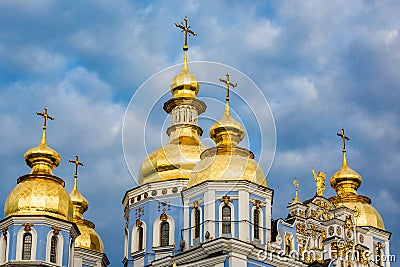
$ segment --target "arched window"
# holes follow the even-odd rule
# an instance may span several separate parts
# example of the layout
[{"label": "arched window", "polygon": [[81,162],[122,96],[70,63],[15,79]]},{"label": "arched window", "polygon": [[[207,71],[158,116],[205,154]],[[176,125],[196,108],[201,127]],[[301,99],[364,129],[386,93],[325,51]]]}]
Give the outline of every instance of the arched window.
[{"label": "arched window", "polygon": [[32,234],[30,233],[26,233],[23,235],[23,239],[22,256],[22,260],[29,260],[31,259],[32,241]]},{"label": "arched window", "polygon": [[197,208],[195,211],[194,215],[195,219],[195,238],[199,238],[200,236],[200,210]]},{"label": "arched window", "polygon": [[169,244],[169,223],[165,221],[163,221],[160,226],[160,246],[168,246]]},{"label": "arched window", "polygon": [[377,261],[377,265],[379,266],[383,266],[382,256],[382,252],[381,247],[379,244],[376,249],[377,249],[376,257]]},{"label": "arched window", "polygon": [[254,234],[254,239],[260,239],[260,231],[259,227],[260,221],[260,213],[259,209],[255,209],[253,214],[253,218]]},{"label": "arched window", "polygon": [[139,226],[137,230],[138,242],[138,251],[144,250],[143,249],[143,243],[144,231],[142,226]]},{"label": "arched window", "polygon": [[231,232],[231,210],[230,206],[226,205],[222,207],[222,233],[225,234],[230,234]]},{"label": "arched window", "polygon": [[287,237],[285,241],[285,253],[286,255],[290,255],[292,248],[292,244],[290,236],[287,236]]},{"label": "arched window", "polygon": [[58,240],[56,236],[54,234],[51,238],[50,253],[50,262],[53,263],[57,263],[57,250]]}]

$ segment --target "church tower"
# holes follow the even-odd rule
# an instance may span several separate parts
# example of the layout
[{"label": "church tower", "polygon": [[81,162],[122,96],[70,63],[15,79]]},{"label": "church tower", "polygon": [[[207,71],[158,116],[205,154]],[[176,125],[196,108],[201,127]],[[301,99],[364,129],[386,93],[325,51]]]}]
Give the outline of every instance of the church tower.
[{"label": "church tower", "polygon": [[48,114],[46,106],[43,113],[37,111],[37,115],[42,116],[44,120],[41,140],[39,145],[28,150],[24,156],[26,164],[31,168],[31,172],[18,178],[16,186],[8,196],[4,206],[4,219],[0,221],[0,266],[57,266],[74,267],[87,266],[106,267],[109,263],[104,251],[103,245],[100,238],[94,230],[94,224],[89,221],[82,219],[82,213],[86,211],[88,207],[87,200],[77,191],[77,165],[84,165],[78,161],[78,157],[73,161],[76,165],[74,187],[69,195],[64,187],[66,183],[60,178],[54,175],[52,171],[59,165],[61,158],[59,154],[47,145],[47,121],[55,119]]},{"label": "church tower", "polygon": [[39,145],[28,150],[24,156],[26,164],[31,168],[31,172],[18,178],[16,186],[8,196],[4,206],[4,218],[0,223],[2,234],[0,241],[0,265],[15,266],[48,266],[52,264],[56,266],[70,266],[72,257],[74,240],[80,233],[78,227],[72,221],[73,204],[64,187],[65,182],[51,172],[59,165],[61,157],[56,151],[47,146],[46,132],[48,120],[54,120],[47,112],[46,106],[43,113],[37,112],[44,120],[41,140]]},{"label": "church tower", "polygon": [[206,110],[206,103],[196,98],[200,88],[197,78],[189,70],[187,56],[188,46],[187,41],[188,35],[197,35],[188,25],[188,19],[185,18],[184,23],[175,25],[184,32],[183,63],[181,72],[172,79],[171,86],[172,99],[164,103],[164,110],[171,115],[172,123],[167,132],[169,139],[165,145],[149,154],[144,160],[138,175],[138,182],[139,186],[126,192],[123,201],[125,213],[125,238],[124,261],[125,266],[145,266],[156,260],[173,254],[181,239],[181,230],[184,222],[183,218],[184,214],[181,199],[181,191],[186,188],[191,173],[194,167],[200,160],[200,154],[206,147],[199,141],[203,131],[198,125],[198,115]]}]

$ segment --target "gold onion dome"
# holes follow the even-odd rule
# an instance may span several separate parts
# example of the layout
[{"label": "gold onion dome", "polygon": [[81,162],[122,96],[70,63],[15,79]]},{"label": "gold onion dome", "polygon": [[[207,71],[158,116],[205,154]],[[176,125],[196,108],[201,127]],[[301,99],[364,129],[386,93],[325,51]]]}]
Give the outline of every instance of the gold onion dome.
[{"label": "gold onion dome", "polygon": [[342,133],[337,135],[342,136],[343,145],[342,154],[343,152],[342,166],[331,178],[330,182],[331,186],[336,192],[336,195],[329,200],[338,206],[344,206],[357,212],[357,217],[356,221],[358,226],[370,226],[385,230],[383,219],[379,213],[371,204],[371,200],[367,197],[358,194],[357,190],[360,186],[362,182],[362,178],[360,174],[349,167],[347,161],[345,145],[345,141],[350,139],[344,135],[344,130],[342,127]]},{"label": "gold onion dome", "polygon": [[75,247],[92,250],[94,251],[104,253],[104,246],[102,241],[99,235],[95,230],[95,224],[90,221],[83,218],[83,213],[85,213],[88,209],[89,204],[85,197],[81,195],[77,187],[77,166],[79,165],[83,166],[85,165],[78,160],[78,154],[75,160],[70,160],[70,162],[75,163],[76,168],[74,178],[74,185],[72,190],[69,194],[73,204],[73,222],[76,223],[81,234],[75,239]]},{"label": "gold onion dome", "polygon": [[179,74],[172,79],[171,86],[171,91],[174,99],[175,98],[179,98],[183,97],[188,98],[196,98],[197,95],[200,87],[197,78],[190,72],[188,68],[187,57],[186,50],[184,53],[184,61],[183,65],[182,70]]},{"label": "gold onion dome", "polygon": [[140,169],[138,182],[140,186],[141,184],[156,182],[176,179],[189,179],[191,173],[194,167],[200,160],[200,154],[206,147],[201,143],[197,132],[193,128],[183,127],[171,133],[170,139],[166,145],[150,153],[144,160]]},{"label": "gold onion dome", "polygon": [[[244,127],[230,115],[229,100],[229,86],[227,86],[227,96],[224,116],[210,128],[210,136],[217,146],[206,150],[201,155],[201,160],[194,168],[188,183],[188,188],[206,181],[214,181],[219,180],[223,181],[230,180],[238,181],[245,180],[253,182],[266,187],[266,181],[264,173],[258,164],[254,159],[254,154],[247,149],[238,146],[239,142],[243,140],[245,133]],[[228,73],[226,82],[233,86],[229,82],[229,76]]]},{"label": "gold onion dome", "polygon": [[60,155],[54,150],[48,147],[46,143],[46,123],[47,119],[54,119],[47,114],[47,107],[43,113],[36,113],[44,117],[45,121],[42,132],[42,137],[39,145],[28,150],[24,156],[26,164],[31,168],[31,173],[18,178],[16,187],[11,192],[6,199],[4,207],[4,217],[16,215],[46,215],[66,220],[72,220],[72,203],[68,194],[64,188],[65,182],[60,178],[54,176],[52,172],[60,163]]},{"label": "gold onion dome", "polygon": [[[150,153],[144,160],[139,171],[138,180],[139,185],[156,182],[178,179],[189,179],[191,173],[194,167],[200,160],[200,155],[203,150],[208,148],[201,143],[200,138],[202,131],[197,125],[197,118],[199,114],[205,111],[206,105],[200,100],[196,98],[199,88],[198,79],[188,70],[187,53],[188,48],[187,43],[187,34],[197,35],[195,32],[190,30],[187,24],[188,20],[186,17],[185,22],[182,24],[174,24],[184,32],[184,60],[182,70],[179,74],[172,79],[171,86],[172,98],[164,104],[164,110],[171,115],[174,124],[168,128],[167,132],[169,139],[166,145]],[[174,118],[175,114],[180,119]]]}]

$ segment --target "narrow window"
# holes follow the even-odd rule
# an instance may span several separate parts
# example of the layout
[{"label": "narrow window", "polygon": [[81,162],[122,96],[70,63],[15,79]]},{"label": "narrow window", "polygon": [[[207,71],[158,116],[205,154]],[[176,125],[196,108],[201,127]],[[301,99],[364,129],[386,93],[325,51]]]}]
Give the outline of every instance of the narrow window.
[{"label": "narrow window", "polygon": [[383,266],[382,255],[382,251],[379,245],[377,248],[377,258],[376,256],[377,260],[377,265],[379,266]]},{"label": "narrow window", "polygon": [[56,236],[54,234],[51,238],[50,255],[50,262],[52,263],[56,263],[57,257],[57,248],[58,240]]},{"label": "narrow window", "polygon": [[195,209],[195,214],[194,212],[195,220],[195,238],[199,238],[200,236],[200,211],[197,207],[197,209]]},{"label": "narrow window", "polygon": [[292,245],[291,242],[290,237],[287,237],[285,244],[285,253],[286,255],[290,255]]},{"label": "narrow window", "polygon": [[226,205],[222,207],[222,233],[225,234],[230,234],[231,232],[231,210],[230,206]]},{"label": "narrow window", "polygon": [[160,235],[160,245],[163,246],[168,246],[169,244],[169,223],[164,221],[164,222],[161,223],[160,230],[161,228]]},{"label": "narrow window", "polygon": [[253,216],[254,232],[254,239],[259,239],[260,237],[259,225],[260,223],[260,213],[259,209],[255,209],[254,212]]},{"label": "narrow window", "polygon": [[141,251],[143,248],[143,239],[144,231],[142,226],[139,226],[138,229],[138,251]]},{"label": "narrow window", "polygon": [[25,233],[23,236],[23,243],[22,256],[22,260],[30,260],[31,258],[32,240],[32,234],[30,233]]}]

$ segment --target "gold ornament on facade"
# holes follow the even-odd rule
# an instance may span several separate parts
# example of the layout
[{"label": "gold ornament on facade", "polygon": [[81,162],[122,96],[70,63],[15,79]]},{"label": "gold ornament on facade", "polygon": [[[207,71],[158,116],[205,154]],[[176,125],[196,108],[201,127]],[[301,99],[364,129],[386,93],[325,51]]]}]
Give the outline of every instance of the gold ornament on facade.
[{"label": "gold ornament on facade", "polygon": [[53,228],[53,233],[54,235],[58,235],[61,230],[61,228],[56,226],[51,226],[52,230]]},{"label": "gold ornament on facade", "polygon": [[316,196],[317,196],[323,197],[323,194],[325,190],[325,185],[326,173],[324,173],[321,171],[317,172],[319,173],[317,175],[312,167],[311,170],[315,181],[316,183]]},{"label": "gold ornament on facade", "polygon": [[168,215],[164,213],[162,213],[159,218],[160,218],[161,221],[167,221],[168,219]]},{"label": "gold ornament on facade", "polygon": [[233,201],[231,200],[230,196],[226,195],[224,196],[220,199],[220,202],[222,202],[226,205],[231,202]]},{"label": "gold ornament on facade", "polygon": [[35,225],[31,223],[23,223],[22,226],[24,227],[24,231],[31,231],[31,227]]},{"label": "gold ornament on facade", "polygon": [[259,200],[255,200],[253,204],[253,206],[254,206],[258,209],[260,209],[262,206],[262,202]]},{"label": "gold ornament on facade", "polygon": [[1,231],[3,236],[7,236],[7,232],[9,228],[8,226],[3,227],[5,228],[0,229],[0,231]]},{"label": "gold ornament on facade", "polygon": [[295,187],[295,197],[293,198],[291,203],[287,203],[290,205],[298,203],[302,203],[301,202],[298,195],[298,191],[299,183],[296,177],[293,182],[293,184]]}]

